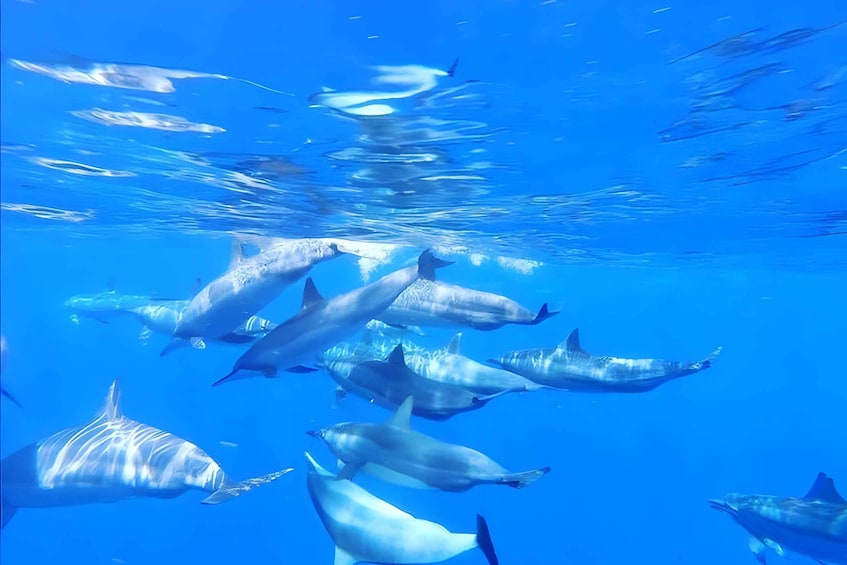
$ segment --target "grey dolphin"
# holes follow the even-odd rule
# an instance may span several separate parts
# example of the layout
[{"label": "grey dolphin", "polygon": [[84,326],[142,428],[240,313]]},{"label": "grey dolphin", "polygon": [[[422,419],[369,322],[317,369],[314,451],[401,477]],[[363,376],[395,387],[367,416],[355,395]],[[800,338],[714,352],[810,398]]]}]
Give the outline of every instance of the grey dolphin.
[{"label": "grey dolphin", "polygon": [[681,362],[658,359],[633,359],[591,355],[580,346],[578,329],[574,329],[565,341],[556,347],[507,352],[499,358],[490,362],[545,386],[579,392],[612,392],[633,393],[649,391],[668,381],[710,368],[712,360],[721,352],[720,346],[705,359],[695,362]]},{"label": "grey dolphin", "polygon": [[[134,308],[146,305],[158,300],[147,296],[133,295],[119,293],[114,290],[110,290],[90,295],[76,295],[66,300],[63,305],[72,311],[71,320],[78,325],[80,316],[106,323],[115,318],[125,316]],[[170,300],[164,299],[165,303]]]},{"label": "grey dolphin", "polygon": [[216,461],[193,443],[161,430],[130,419],[122,414],[119,405],[120,390],[117,378],[110,387],[103,406],[92,421],[84,425],[62,430],[40,441],[22,448],[3,459],[0,480],[2,487],[2,527],[6,525],[19,507],[47,507],[112,502],[138,497],[173,498],[193,489],[212,493],[201,502],[208,504],[218,504],[289,473],[290,468],[257,478],[236,482],[229,479]]},{"label": "grey dolphin", "polygon": [[490,484],[524,488],[549,472],[548,467],[513,474],[479,451],[459,445],[446,443],[412,430],[410,422],[414,401],[410,395],[389,420],[383,424],[363,423],[343,423],[306,433],[323,439],[335,456],[345,464],[338,474],[338,479],[351,479],[360,471],[390,482],[413,488],[430,488],[456,492],[465,491],[477,485]]},{"label": "grey dolphin", "polygon": [[[8,345],[4,335],[0,334],[0,374],[1,376],[8,362]],[[18,400],[3,387],[0,385],[0,395],[4,396],[20,408],[21,406]]]},{"label": "grey dolphin", "polygon": [[452,533],[439,524],[416,518],[372,494],[351,481],[337,479],[306,453],[310,468],[307,475],[307,483],[309,494],[319,518],[335,544],[335,565],[352,565],[363,562],[387,565],[439,563],[475,548],[480,548],[490,565],[499,565],[486,521],[477,514],[477,534]]},{"label": "grey dolphin", "polygon": [[765,548],[770,548],[780,556],[784,555],[786,549],[805,555],[821,563],[825,562],[847,564],[847,501],[837,493],[833,480],[820,472],[809,492],[801,498],[766,495],[729,494],[725,500],[709,500],[712,507],[728,514],[751,535],[749,547],[760,563],[766,564]]},{"label": "grey dolphin", "polygon": [[546,303],[541,308],[537,314],[532,312],[518,303],[504,296],[434,280],[422,280],[416,282],[403,292],[392,305],[381,314],[377,319],[389,324],[401,326],[415,325],[441,327],[469,327],[483,331],[493,330],[507,324],[535,325],[553,316],[559,312],[550,312]]},{"label": "grey dolphin", "polygon": [[216,382],[213,387],[231,380],[246,378],[260,374],[270,377],[276,376],[279,369],[295,372],[309,372],[315,370],[307,366],[316,363],[320,354],[328,348],[361,329],[391,303],[406,288],[420,277],[433,278],[436,269],[453,263],[436,258],[429,249],[419,255],[417,265],[395,271],[368,285],[330,299],[324,299],[317,290],[311,278],[306,280],[301,310],[291,318],[281,324],[255,344],[237,360],[231,372]]},{"label": "grey dolphin", "polygon": [[489,395],[505,392],[528,391],[538,390],[545,387],[509,371],[480,363],[461,354],[460,345],[462,334],[458,333],[452,339],[447,347],[436,351],[414,350],[405,355],[406,363],[411,370],[425,378],[436,381],[458,385],[476,394]]},{"label": "grey dolphin", "polygon": [[406,364],[403,345],[399,343],[391,352],[386,360],[356,361],[345,360],[325,362],[324,367],[333,379],[345,389],[386,408],[395,409],[409,396],[415,397],[414,414],[433,420],[442,420],[447,419],[459,413],[480,409],[492,399],[504,393],[483,396],[472,392],[459,385],[427,379],[411,370]]},{"label": "grey dolphin", "polygon": [[343,253],[336,244],[316,239],[275,240],[256,255],[248,258],[243,255],[241,242],[236,241],[229,269],[222,275],[201,289],[192,299],[183,312],[174,332],[175,337],[184,339],[217,338],[228,334],[275,299],[282,291],[308,273],[316,264],[337,257]]}]

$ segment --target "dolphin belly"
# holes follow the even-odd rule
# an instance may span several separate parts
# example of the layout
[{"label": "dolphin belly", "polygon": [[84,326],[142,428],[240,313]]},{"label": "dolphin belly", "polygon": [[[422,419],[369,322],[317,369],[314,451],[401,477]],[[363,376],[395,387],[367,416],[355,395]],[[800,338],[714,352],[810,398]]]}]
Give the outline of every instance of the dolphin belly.
[{"label": "dolphin belly", "polygon": [[388,468],[378,464],[372,463],[367,463],[362,467],[361,471],[367,474],[384,481],[409,488],[425,490],[433,490],[435,487],[421,480]]}]

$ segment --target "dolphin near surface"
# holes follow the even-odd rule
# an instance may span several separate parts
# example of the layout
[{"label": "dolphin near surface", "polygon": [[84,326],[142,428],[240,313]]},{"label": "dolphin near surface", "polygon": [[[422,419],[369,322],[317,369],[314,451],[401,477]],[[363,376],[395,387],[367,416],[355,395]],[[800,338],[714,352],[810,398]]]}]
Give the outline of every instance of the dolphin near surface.
[{"label": "dolphin near surface", "polygon": [[578,392],[606,392],[635,393],[649,391],[671,380],[702,371],[711,367],[712,360],[720,354],[720,346],[705,359],[695,362],[682,362],[659,359],[632,359],[593,355],[581,348],[578,329],[574,329],[565,341],[556,347],[507,352],[497,359],[488,360],[493,364],[513,372],[544,386]]},{"label": "dolphin near surface", "polygon": [[821,471],[810,489],[802,498],[767,495],[753,495],[731,494],[724,500],[709,500],[711,507],[729,515],[750,534],[749,548],[761,564],[766,564],[766,548],[784,557],[787,550],[802,554],[821,563],[847,564],[847,502],[837,491],[833,480]]},{"label": "dolphin near surface", "polygon": [[482,453],[464,446],[446,443],[412,430],[410,422],[414,400],[409,396],[389,420],[381,424],[363,423],[342,423],[307,433],[324,441],[333,453],[345,465],[338,474],[338,479],[351,479],[360,471],[393,483],[414,488],[431,488],[455,492],[465,491],[475,486],[487,484],[523,488],[547,474],[551,468],[545,467],[524,472],[512,473]]},{"label": "dolphin near surface", "polygon": [[402,564],[416,564],[439,563],[475,548],[482,550],[490,565],[499,565],[486,520],[477,514],[477,534],[450,532],[440,524],[417,518],[379,498],[349,480],[339,480],[316,462],[308,452],[306,457],[310,467],[307,474],[308,491],[318,516],[335,544],[335,565],[353,565],[357,563]]},{"label": "dolphin near surface", "polygon": [[435,270],[453,264],[434,256],[430,250],[425,250],[419,257],[416,265],[395,271],[370,284],[330,299],[323,299],[310,277],[305,283],[301,310],[257,342],[237,360],[231,372],[216,382],[213,387],[232,380],[262,375],[273,378],[280,369],[291,372],[307,372],[318,371],[312,367],[324,351],[361,329],[396,299],[401,292],[419,278],[434,278]]},{"label": "dolphin near surface", "polygon": [[138,497],[174,498],[190,490],[198,490],[210,493],[202,502],[206,504],[219,504],[254,488],[273,481],[290,472],[291,468],[239,482],[231,480],[215,460],[194,444],[172,434],[130,419],[123,415],[119,407],[120,391],[117,378],[110,387],[103,406],[92,421],[84,425],[66,429],[20,449],[2,460],[0,483],[2,490],[2,528],[6,525],[19,508],[49,507],[112,502]]},{"label": "dolphin near surface", "polygon": [[480,409],[492,399],[509,391],[485,396],[474,393],[459,385],[428,379],[412,371],[406,364],[403,345],[398,343],[386,360],[357,361],[341,360],[325,362],[324,367],[333,379],[343,388],[388,409],[397,409],[410,395],[415,398],[413,414],[433,420],[445,420],[459,413]]},{"label": "dolphin near surface", "polygon": [[227,271],[204,287],[192,298],[182,314],[173,335],[179,339],[215,339],[228,334],[273,301],[281,292],[304,276],[317,264],[345,254],[335,243],[314,239],[294,240],[271,240],[261,248],[259,254],[249,257],[244,257],[242,241],[235,241],[231,261]]},{"label": "dolphin near surface", "polygon": [[549,311],[546,302],[536,314],[507,297],[488,292],[463,287],[436,280],[419,280],[403,292],[378,318],[382,322],[393,325],[402,326],[414,325],[436,327],[468,327],[484,331],[494,330],[508,324],[536,325],[559,313]]}]

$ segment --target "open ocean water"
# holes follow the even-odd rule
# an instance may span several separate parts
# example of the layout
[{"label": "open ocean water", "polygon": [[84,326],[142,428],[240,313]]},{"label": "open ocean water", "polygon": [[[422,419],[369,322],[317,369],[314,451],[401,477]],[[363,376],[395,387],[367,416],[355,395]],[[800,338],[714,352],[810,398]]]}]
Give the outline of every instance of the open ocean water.
[{"label": "open ocean water", "polygon": [[[577,327],[582,348],[593,355],[697,362],[720,347],[709,368],[637,393],[548,389],[512,392],[442,421],[412,415],[410,428],[450,443],[474,447],[513,472],[550,467],[550,473],[523,489],[481,484],[463,492],[411,489],[359,471],[352,481],[388,503],[454,532],[475,533],[477,513],[485,517],[501,564],[674,565],[754,564],[745,529],[707,502],[734,492],[803,498],[821,471],[847,496],[847,300],[847,3],[831,0],[798,3],[498,1],[137,2],[1,0],[0,321],[4,341],[1,449],[4,514],[24,479],[45,482],[45,468],[24,469],[10,457],[23,447],[95,418],[114,379],[120,380],[122,414],[195,443],[237,481],[293,467],[287,475],[220,505],[200,504],[209,492],[40,508],[18,507],[0,536],[0,561],[5,564],[333,563],[336,548],[308,493],[306,450],[331,473],[338,470],[333,452],[307,432],[342,422],[385,422],[395,410],[354,392],[343,394],[324,368],[259,377],[213,387],[254,344],[196,340],[161,356],[172,337],[125,316],[86,315],[70,301],[75,297],[143,297],[146,305],[183,304],[232,267],[231,253],[243,243],[251,256],[280,239],[326,238],[353,252],[316,265],[254,313],[279,324],[299,312],[307,277],[327,299],[362,287],[415,262],[425,248],[454,264],[437,271],[437,280],[510,297],[536,315],[545,303],[555,315],[532,326],[386,328],[385,332],[436,352],[461,332],[461,354],[483,364],[512,350],[555,348]],[[847,563],[847,505],[837,506],[827,534],[837,549],[825,563]],[[766,563],[816,563],[768,538]],[[486,555],[476,548],[449,559],[451,564],[485,564]],[[399,535],[390,522],[365,527],[376,541]],[[107,487],[94,471],[76,495]],[[361,322],[342,341],[355,345],[368,333]],[[398,338],[372,356],[384,360]],[[155,472],[153,459],[141,461],[145,473]]]}]

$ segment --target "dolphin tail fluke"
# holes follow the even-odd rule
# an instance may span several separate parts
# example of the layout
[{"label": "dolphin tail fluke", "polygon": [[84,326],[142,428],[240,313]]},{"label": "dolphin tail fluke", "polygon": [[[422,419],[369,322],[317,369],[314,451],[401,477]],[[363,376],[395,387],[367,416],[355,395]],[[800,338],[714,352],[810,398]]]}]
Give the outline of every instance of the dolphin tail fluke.
[{"label": "dolphin tail fluke", "polygon": [[218,504],[227,501],[255,488],[271,482],[292,471],[294,468],[289,468],[262,476],[234,483],[229,482],[225,482],[223,486],[201,501],[204,504]]},{"label": "dolphin tail fluke", "polygon": [[427,249],[419,255],[418,264],[418,273],[419,277],[430,280],[435,280],[435,272],[437,269],[452,265],[454,262],[441,259],[434,255],[431,249]]},{"label": "dolphin tail fluke", "polygon": [[22,408],[22,406],[18,400],[5,389],[1,387],[0,388],[0,395],[4,396],[17,406],[21,408]]},{"label": "dolphin tail fluke", "polygon": [[694,364],[696,369],[699,370],[710,368],[712,361],[720,355],[723,346],[719,346],[707,357],[705,359]]},{"label": "dolphin tail fluke", "polygon": [[9,522],[17,511],[17,507],[10,504],[5,501],[5,499],[0,499],[0,522],[3,522],[0,525],[0,529],[4,529]]},{"label": "dolphin tail fluke", "polygon": [[499,565],[499,561],[494,548],[487,523],[484,517],[478,514],[477,517],[477,530],[476,539],[478,545],[487,558],[489,565]]},{"label": "dolphin tail fluke", "polygon": [[500,483],[505,484],[511,487],[519,489],[526,487],[545,475],[550,472],[551,468],[549,466],[525,472],[507,474],[502,476],[499,481]]},{"label": "dolphin tail fluke", "polygon": [[558,311],[550,311],[547,303],[544,303],[535,317],[532,321],[530,325],[536,325],[554,316],[560,312]]}]

